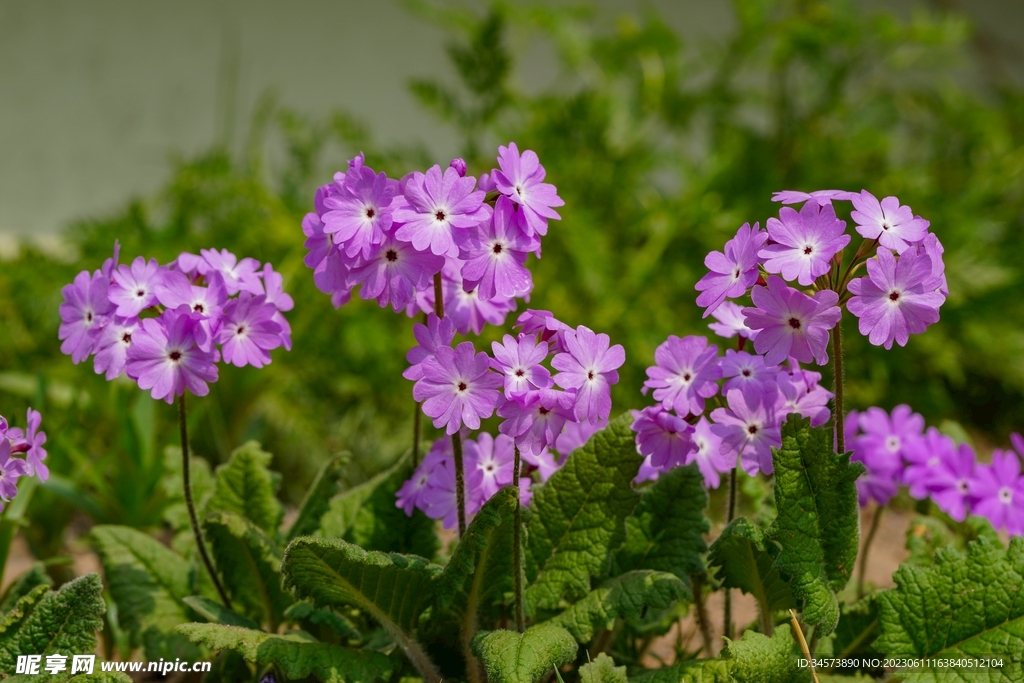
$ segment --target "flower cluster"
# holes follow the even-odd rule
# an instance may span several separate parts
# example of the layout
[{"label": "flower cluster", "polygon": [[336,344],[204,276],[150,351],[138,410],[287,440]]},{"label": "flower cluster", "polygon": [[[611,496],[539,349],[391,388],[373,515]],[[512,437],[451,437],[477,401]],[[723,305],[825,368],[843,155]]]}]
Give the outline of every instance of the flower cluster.
[{"label": "flower cluster", "polygon": [[[743,326],[757,332],[753,347],[773,366],[791,357],[801,362],[827,364],[829,332],[840,321],[842,305],[859,319],[859,330],[873,344],[891,348],[894,341],[903,347],[911,334],[923,332],[927,326],[937,321],[947,293],[941,245],[936,236],[928,231],[929,223],[891,196],[880,201],[865,190],[859,193],[828,190],[805,193],[788,191],[776,193],[774,199],[785,204],[777,217],[768,219],[765,230],[745,224],[725,246],[724,252],[711,252],[704,261],[710,271],[697,284],[697,304],[705,308],[704,316],[715,315],[722,326]],[[845,231],[846,222],[836,217],[835,201],[849,201],[853,208],[850,215],[863,242],[852,259],[844,260],[844,251],[852,239]],[[742,308],[726,300],[748,295],[753,305]],[[867,276],[852,277],[864,267]],[[799,211],[787,205],[803,203]]]},{"label": "flower cluster", "polygon": [[1024,535],[1024,477],[1021,473],[1021,460],[1024,456],[1024,440],[1019,433],[1011,436],[1012,448],[994,450],[990,464],[977,462],[976,453],[968,443],[959,444],[934,427],[925,428],[925,420],[906,405],[899,405],[889,413],[878,407],[872,407],[862,413],[850,412],[844,424],[848,445],[853,451],[853,460],[863,462],[868,471],[857,480],[861,506],[872,500],[883,506],[905,485],[912,497],[919,500],[929,498],[943,511],[958,521],[963,521],[969,512],[985,517],[998,529],[1004,529],[1012,535]]},{"label": "flower cluster", "polygon": [[[437,429],[444,429],[449,436],[479,429],[482,421],[496,413],[502,420],[497,438],[482,432],[475,441],[463,438],[467,515],[473,515],[500,487],[513,483],[514,450],[520,451],[526,475],[536,471],[543,482],[565,462],[566,456],[607,423],[611,410],[611,386],[618,381],[617,369],[626,361],[622,345],[611,345],[609,335],[597,333],[582,325],[574,329],[556,319],[549,311],[526,310],[517,321],[518,336],[505,335],[502,341],[492,343],[492,354],[477,351],[469,340],[452,347],[457,325],[451,318],[430,314],[426,325],[416,324],[414,333],[419,344],[406,356],[411,365],[403,375],[414,382],[413,395]],[[433,518],[443,519],[445,527],[453,526],[457,518],[453,454],[450,438],[439,439],[411,478],[398,493],[397,505],[410,514],[417,507]],[[529,501],[529,475],[519,479],[524,503]]]},{"label": "flower cluster", "polygon": [[[305,264],[313,269],[315,283],[339,307],[350,300],[354,288],[360,285],[360,296],[413,316],[442,309],[461,333],[480,333],[486,323],[500,325],[516,306],[515,299],[528,297],[534,285],[525,264],[530,253],[540,256],[540,238],[547,233],[547,220],[560,218],[553,208],[563,204],[553,185],[544,182],[545,170],[532,150],[520,153],[514,142],[499,148],[498,167],[477,180],[466,174],[466,163],[455,158],[446,170],[437,165],[423,173],[416,171],[396,181],[367,167],[361,154],[350,161],[348,171],[336,173],[333,182],[316,190],[314,210],[302,220],[308,251]],[[439,290],[443,301],[434,302]]]},{"label": "flower cluster", "polygon": [[[655,350],[655,366],[648,368],[644,391],[653,390],[653,398],[660,403],[634,412],[634,428],[638,452],[645,458],[637,480],[655,479],[661,472],[696,462],[709,489],[720,485],[720,474],[731,471],[739,463],[748,474],[773,473],[771,448],[781,446],[781,424],[791,412],[809,418],[814,426],[825,424],[830,418],[828,403],[833,394],[819,385],[821,374],[802,368],[794,357],[785,365],[774,364],[769,357],[742,351],[747,339],[756,338],[759,332],[743,327],[741,321],[729,318],[731,311],[725,307],[726,314],[709,327],[726,337],[740,336],[740,350],[729,350],[721,357],[717,347],[701,336],[670,337]],[[718,406],[706,414],[712,401]]]},{"label": "flower cluster", "polygon": [[[44,446],[47,440],[46,434],[40,430],[41,416],[39,412],[30,408],[27,412],[26,429],[10,427],[7,419],[0,414],[0,502],[0,511],[4,510],[4,503],[8,502],[17,495],[17,482],[23,476],[35,476],[41,481],[46,481],[50,473],[44,462],[48,455]],[[22,454],[24,458],[15,457]]]},{"label": "flower cluster", "polygon": [[166,266],[139,256],[130,264],[118,265],[118,246],[113,256],[96,272],[83,271],[61,291],[65,301],[60,305],[62,352],[71,356],[76,364],[94,355],[94,370],[111,381],[124,373],[155,398],[171,402],[187,389],[198,396],[208,394],[208,383],[218,380],[217,364],[221,359],[236,366],[261,367],[271,361],[270,351],[281,346],[291,349],[290,326],[282,314],[293,307],[292,298],[282,290],[282,277],[269,263],[262,267],[252,258],[238,258],[226,250],[202,250],[199,255],[184,253]]}]

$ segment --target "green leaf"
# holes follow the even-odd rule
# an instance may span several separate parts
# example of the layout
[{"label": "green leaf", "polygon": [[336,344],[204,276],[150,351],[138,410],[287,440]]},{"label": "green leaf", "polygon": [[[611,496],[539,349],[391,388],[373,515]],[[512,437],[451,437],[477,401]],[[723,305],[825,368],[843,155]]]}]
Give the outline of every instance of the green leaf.
[{"label": "green leaf", "polygon": [[[4,679],[4,683],[52,683],[133,683],[131,678],[127,674],[118,672],[104,672],[99,670],[99,665],[96,663],[93,674],[78,674],[72,675],[67,672],[55,675],[39,674],[19,674]],[[70,658],[68,662],[70,667]]]},{"label": "green leaf", "polygon": [[703,512],[708,500],[702,476],[695,465],[673,469],[659,477],[655,484],[643,492],[639,505],[626,520],[626,541],[616,556],[618,572],[634,569],[648,569],[671,572],[689,584],[689,575],[705,571],[702,555],[708,550],[703,536],[709,529],[709,523]]},{"label": "green leaf", "polygon": [[777,611],[798,607],[788,584],[780,575],[766,546],[766,540],[761,529],[744,518],[737,518],[725,528],[711,547],[708,560],[710,567],[718,567],[718,576],[726,588],[738,588],[756,599],[761,613],[770,615]]},{"label": "green leaf", "polygon": [[52,587],[52,580],[47,573],[44,563],[35,562],[30,569],[24,572],[6,589],[0,602],[0,615],[9,611],[23,597],[39,586]]},{"label": "green leaf", "polygon": [[194,642],[216,651],[227,649],[237,652],[248,662],[258,666],[276,664],[288,679],[297,680],[312,676],[325,683],[373,683],[390,678],[392,666],[391,660],[382,654],[368,650],[356,650],[328,643],[321,643],[300,632],[280,635],[232,626],[190,623],[180,625],[177,630]]},{"label": "green leaf", "polygon": [[339,539],[321,539],[303,537],[293,541],[286,550],[282,563],[286,588],[292,588],[298,597],[311,599],[316,606],[335,608],[350,605],[362,610],[383,626],[398,643],[420,673],[431,680],[439,680],[436,669],[410,633],[429,601],[436,579],[443,569],[419,557],[368,551]]},{"label": "green leaf", "polygon": [[803,622],[818,626],[823,636],[829,634],[838,623],[839,609],[835,594],[845,586],[852,572],[859,545],[859,518],[858,497],[855,480],[864,470],[863,464],[850,462],[850,454],[840,455],[832,452],[832,433],[825,427],[812,428],[808,419],[791,414],[782,427],[782,448],[773,449],[776,503],[778,514],[766,533],[766,540],[779,546],[771,552],[775,557],[775,566],[787,580],[795,598],[803,603]]},{"label": "green leaf", "polygon": [[629,683],[731,683],[728,662],[716,659],[705,659],[684,661],[673,665],[652,670],[647,670],[630,677]]},{"label": "green leaf", "polygon": [[568,631],[554,624],[544,623],[526,629],[525,633],[505,630],[477,633],[472,642],[472,651],[481,660],[491,683],[534,683],[554,668],[566,665],[575,659],[578,648],[576,641]]},{"label": "green leaf", "polygon": [[133,646],[142,646],[149,660],[198,657],[198,650],[179,634],[174,632],[174,627],[191,619],[182,599],[194,593],[190,584],[191,566],[186,560],[146,534],[124,526],[101,525],[94,527],[90,533],[104,568],[105,577],[112,597],[118,608],[118,619],[122,628],[130,633]]},{"label": "green leaf", "polygon": [[96,632],[103,627],[104,602],[101,596],[103,588],[99,575],[92,572],[67,583],[58,591],[52,591],[42,584],[20,599],[0,624],[0,673],[14,673],[17,656],[24,654],[68,654],[93,652],[96,647]]},{"label": "green leaf", "polygon": [[275,496],[278,480],[268,468],[273,456],[262,450],[258,443],[250,441],[234,451],[226,464],[216,468],[213,494],[205,507],[207,514],[216,511],[233,512],[246,518],[269,535],[276,536],[284,509]]},{"label": "green leaf", "polygon": [[[355,640],[361,639],[360,633],[348,619],[327,608],[317,608],[311,603],[307,601],[300,601],[291,605],[285,612],[285,616],[288,620],[301,623],[304,630],[312,633],[325,627],[336,635],[345,638]],[[319,640],[326,640],[321,636]]]},{"label": "green leaf", "polygon": [[550,621],[568,630],[580,644],[589,642],[600,628],[610,628],[616,618],[632,618],[640,616],[646,609],[662,609],[680,600],[692,598],[689,586],[673,574],[644,570],[639,570],[626,573],[608,581]]},{"label": "green leaf", "polygon": [[539,609],[556,609],[563,600],[578,601],[590,591],[592,579],[608,576],[613,549],[621,545],[625,535],[624,521],[637,505],[639,497],[630,484],[638,471],[641,460],[636,451],[630,415],[625,414],[591,437],[586,445],[572,453],[563,467],[535,491],[531,504],[532,516],[528,537],[530,584],[526,591],[527,612],[533,614]]},{"label": "green leaf", "polygon": [[340,537],[365,549],[413,554],[430,557],[437,551],[437,538],[434,532],[435,522],[418,510],[410,517],[395,505],[395,494],[412,474],[411,455],[406,455],[392,466],[365,482],[333,497],[320,523],[320,534],[329,537]]},{"label": "green leaf", "polygon": [[267,624],[270,631],[274,631],[292,600],[281,587],[280,552],[271,538],[247,518],[228,512],[213,512],[202,522],[209,542],[216,566],[233,603],[245,614],[260,624]]},{"label": "green leaf", "polygon": [[798,665],[798,659],[802,656],[799,647],[792,635],[789,624],[781,624],[776,628],[772,637],[749,631],[738,641],[728,641],[722,652],[722,657],[728,661],[731,680],[741,683],[772,683],[785,680],[790,683],[808,683],[813,680],[809,668],[803,668]]},{"label": "green leaf", "polygon": [[626,666],[616,667],[613,659],[604,653],[600,653],[595,660],[580,667],[579,672],[579,680],[583,683],[627,683]]},{"label": "green leaf", "polygon": [[[183,533],[191,537],[191,527],[183,490],[181,447],[166,447],[164,454],[164,476],[161,483],[169,502],[164,511],[164,518],[176,533]],[[200,518],[214,487],[214,478],[208,462],[201,457],[194,456],[190,457],[190,476],[193,496]]]},{"label": "green leaf", "polygon": [[323,465],[306,494],[300,506],[298,515],[289,528],[287,534],[288,541],[300,536],[314,533],[320,524],[321,517],[327,512],[331,498],[336,494],[344,462],[343,458],[334,458]]},{"label": "green leaf", "polygon": [[211,623],[216,623],[254,629],[259,629],[259,624],[246,617],[228,609],[218,602],[202,596],[188,596],[182,601],[197,614]]},{"label": "green leaf", "polygon": [[[1024,550],[1024,537],[1012,537],[1008,548],[985,538],[969,545],[966,555],[950,548],[938,550],[934,566],[926,567],[904,564],[893,575],[896,587],[878,594],[881,609],[882,632],[874,646],[888,656],[947,657],[974,658],[978,656],[1020,653],[1024,652]],[[933,679],[935,672],[923,669],[899,674],[908,683]]]},{"label": "green leaf", "polygon": [[872,655],[881,654],[874,646],[875,640],[881,631],[880,608],[878,601],[872,596],[851,604],[843,604],[841,608],[841,616],[833,637],[832,650],[835,657],[846,657],[852,655]]}]

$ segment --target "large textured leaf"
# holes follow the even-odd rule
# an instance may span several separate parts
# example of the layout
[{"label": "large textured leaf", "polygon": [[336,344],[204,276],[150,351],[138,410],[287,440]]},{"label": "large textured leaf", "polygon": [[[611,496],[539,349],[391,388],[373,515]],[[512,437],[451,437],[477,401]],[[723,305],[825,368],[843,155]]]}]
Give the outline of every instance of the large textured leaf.
[{"label": "large textured leaf", "polygon": [[629,683],[731,683],[728,663],[722,660],[712,659],[704,660],[690,660],[657,669],[645,671],[630,677]]},{"label": "large textured leaf", "polygon": [[771,683],[785,681],[789,683],[810,683],[812,679],[810,669],[798,666],[798,660],[802,655],[788,624],[781,624],[775,631],[772,637],[750,631],[746,632],[740,640],[727,642],[722,651],[722,657],[728,661],[731,680],[741,683]]},{"label": "large textured leaf", "polygon": [[52,580],[47,573],[44,564],[36,561],[31,568],[23,573],[6,589],[0,602],[0,616],[8,611],[23,597],[39,586],[45,586],[52,587]]},{"label": "large textured leaf", "polygon": [[638,506],[626,520],[626,541],[616,555],[618,572],[634,569],[648,569],[670,572],[689,583],[689,575],[705,572],[702,556],[708,549],[703,536],[710,528],[703,511],[707,503],[707,497],[702,476],[695,465],[673,469],[659,477],[656,483],[645,491]]},{"label": "large textured leaf", "polygon": [[543,623],[529,628],[523,633],[505,630],[478,633],[472,643],[472,650],[483,664],[491,683],[534,683],[553,669],[569,663],[575,659],[578,647],[576,641],[568,631],[551,623]]},{"label": "large textured leaf", "polygon": [[611,627],[616,618],[635,618],[647,609],[662,609],[679,600],[692,598],[688,585],[671,573],[646,570],[630,571],[609,581],[549,621],[565,628],[581,643],[587,643],[592,639],[598,629]]},{"label": "large textured leaf", "polygon": [[[131,678],[127,674],[118,672],[101,672],[97,661],[92,674],[78,674],[72,675],[67,672],[58,675],[37,674],[19,674],[4,679],[4,683],[44,683],[133,683]],[[41,663],[46,664],[44,659]],[[46,677],[41,679],[41,675]],[[70,658],[68,662],[70,667]]]},{"label": "large textured leaf", "polygon": [[0,625],[0,673],[14,674],[18,654],[71,654],[92,652],[96,647],[96,631],[102,628],[105,604],[101,596],[103,587],[99,575],[92,573],[70,581],[55,592],[43,584],[31,591],[15,604],[14,608],[5,615]]},{"label": "large textured leaf", "polygon": [[[1024,650],[1024,538],[1013,537],[1007,550],[1000,543],[983,538],[969,545],[966,555],[951,549],[938,550],[934,566],[923,567],[904,564],[893,575],[897,587],[880,593],[882,632],[874,646],[888,656],[977,658],[986,655],[1017,655],[1015,680],[1024,680],[1020,657]],[[902,672],[901,677],[909,683],[934,680],[937,671]],[[989,678],[981,677],[972,680],[1004,680],[993,676],[1009,675],[1008,670],[999,674],[991,669]],[[962,674],[948,680],[964,680]]]},{"label": "large textured leaf", "polygon": [[319,526],[321,518],[328,510],[330,500],[336,494],[344,461],[340,458],[333,458],[321,468],[305,496],[295,520],[288,529],[287,541],[303,535],[313,534]]},{"label": "large textured leaf", "polygon": [[330,500],[328,508],[321,518],[319,536],[340,537],[365,549],[386,552],[397,552],[432,557],[438,546],[434,528],[435,522],[418,510],[410,517],[395,505],[395,494],[412,474],[411,455],[406,455],[391,467],[359,485],[336,495]]},{"label": "large textured leaf", "polygon": [[778,543],[775,564],[789,584],[796,599],[802,602],[803,622],[818,626],[822,636],[830,633],[838,623],[839,609],[835,593],[845,586],[852,572],[859,545],[859,509],[855,480],[864,470],[863,464],[850,462],[850,456],[832,453],[832,433],[825,427],[812,428],[808,419],[792,414],[782,426],[782,447],[773,451],[777,515],[766,535],[768,542]]},{"label": "large textured leaf", "polygon": [[[185,534],[191,539],[191,527],[183,491],[181,447],[166,447],[164,455],[164,474],[161,484],[169,503],[164,511],[164,518],[175,532]],[[214,479],[208,462],[203,458],[192,456],[190,460],[190,477],[194,501],[201,517],[206,504],[214,488]]]},{"label": "large textured leaf", "polygon": [[711,547],[708,561],[710,566],[718,569],[718,575],[725,587],[738,589],[753,596],[757,601],[762,614],[770,615],[777,611],[797,607],[790,587],[774,566],[774,560],[766,547],[764,535],[761,529],[744,518],[737,518],[725,528]]},{"label": "large textured leaf", "polygon": [[280,551],[272,539],[246,518],[236,514],[225,512],[215,512],[208,515],[203,524],[217,568],[230,595],[234,607],[259,623],[268,625],[270,631],[274,631],[292,600],[281,588]]},{"label": "large textured leaf", "polygon": [[232,626],[190,623],[180,625],[177,630],[194,642],[216,651],[227,649],[237,652],[247,661],[258,666],[276,664],[291,681],[313,676],[324,683],[373,683],[390,678],[392,663],[385,655],[367,649],[357,650],[317,641],[301,633],[279,635]]},{"label": "large textured leaf", "polygon": [[193,593],[189,580],[192,569],[186,560],[146,534],[127,527],[102,525],[93,528],[90,533],[104,568],[106,580],[118,609],[119,624],[131,634],[133,646],[143,646],[148,660],[198,657],[198,650],[182,636],[174,632],[174,627],[191,619],[183,599]]},{"label": "large textured leaf", "polygon": [[530,584],[526,591],[527,612],[533,614],[539,609],[556,609],[563,600],[578,601],[590,591],[592,577],[603,578],[607,576],[613,550],[621,545],[625,534],[624,520],[635,508],[640,498],[630,485],[638,471],[641,460],[637,454],[631,426],[631,416],[627,414],[613,421],[604,429],[593,435],[586,445],[572,453],[563,467],[535,491],[531,504],[533,514],[528,537]]},{"label": "large textured leaf", "polygon": [[283,513],[283,508],[275,494],[279,480],[268,468],[273,456],[262,450],[257,442],[248,442],[233,452],[228,463],[217,468],[215,475],[214,490],[206,506],[206,513],[217,511],[233,512],[244,517],[268,534],[276,535]]},{"label": "large textured leaf", "polygon": [[286,588],[293,588],[299,597],[311,599],[317,606],[334,608],[349,605],[361,609],[383,626],[399,644],[410,660],[426,679],[439,680],[436,669],[410,633],[429,601],[434,582],[443,569],[418,557],[367,551],[339,539],[321,539],[302,537],[292,542],[286,550],[282,563]]},{"label": "large textured leaf", "polygon": [[601,652],[595,660],[580,667],[579,672],[580,683],[627,683],[626,666],[616,667],[613,659]]},{"label": "large textured leaf", "polygon": [[188,596],[182,601],[191,608],[195,613],[208,622],[254,629],[259,629],[260,625],[252,620],[229,609],[220,603],[202,596]]}]

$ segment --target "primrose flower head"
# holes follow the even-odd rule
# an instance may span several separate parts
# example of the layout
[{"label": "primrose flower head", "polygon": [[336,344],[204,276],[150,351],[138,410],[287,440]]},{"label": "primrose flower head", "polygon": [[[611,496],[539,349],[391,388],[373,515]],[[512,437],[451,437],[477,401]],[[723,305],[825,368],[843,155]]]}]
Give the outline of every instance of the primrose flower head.
[{"label": "primrose flower head", "polygon": [[865,189],[858,195],[854,195],[851,199],[855,210],[850,215],[857,224],[857,232],[867,239],[877,239],[881,247],[894,250],[901,254],[909,248],[911,244],[923,240],[930,223],[922,218],[914,216],[909,206],[902,205],[895,196],[885,197],[881,202]]},{"label": "primrose flower head", "polygon": [[464,424],[471,429],[479,429],[481,419],[491,416],[502,399],[498,390],[503,384],[502,377],[489,371],[490,359],[485,352],[476,353],[472,342],[463,342],[454,349],[447,346],[440,346],[435,349],[433,357],[422,361],[422,378],[416,381],[413,391],[414,400],[423,401],[423,412],[433,419],[434,426],[438,428],[444,427],[449,435],[457,433]]},{"label": "primrose flower head", "polygon": [[636,434],[637,451],[642,455],[650,457],[650,465],[662,472],[685,464],[694,448],[692,437],[694,428],[682,419],[674,415],[660,406],[650,406],[640,411],[634,411],[634,420],[631,427]]},{"label": "primrose flower head", "polygon": [[515,143],[511,142],[507,147],[499,146],[498,162],[500,169],[492,172],[491,177],[497,189],[518,206],[524,218],[527,236],[535,234],[545,235],[547,231],[547,219],[560,219],[559,215],[552,207],[564,206],[564,201],[558,196],[555,186],[544,182],[546,171],[539,161],[537,154],[531,150],[526,150],[521,155]]},{"label": "primrose flower head", "polygon": [[752,229],[748,223],[741,226],[735,237],[726,243],[724,253],[715,251],[709,253],[704,262],[710,272],[699,281],[694,288],[701,292],[697,299],[697,305],[705,308],[704,318],[711,314],[728,298],[735,298],[743,295],[758,280],[759,251],[768,238],[768,233],[759,229],[759,224],[755,223]]},{"label": "primrose flower head", "polygon": [[450,167],[443,172],[436,164],[426,174],[415,172],[404,188],[405,204],[394,211],[394,220],[402,224],[394,233],[398,240],[410,242],[417,251],[429,251],[436,255],[459,256],[454,232],[473,228],[491,216],[491,207],[483,202],[485,192],[474,189],[476,182],[473,177],[461,177],[456,169]]},{"label": "primrose flower head", "polygon": [[655,350],[656,365],[647,369],[648,380],[644,384],[644,393],[648,389],[654,389],[654,399],[661,401],[665,410],[674,410],[680,415],[700,415],[704,410],[704,400],[718,394],[717,380],[723,375],[716,361],[719,348],[708,344],[706,337],[692,336],[682,338],[672,335]]},{"label": "primrose flower head", "polygon": [[608,420],[611,408],[610,387],[619,380],[617,370],[625,361],[625,352],[621,345],[610,345],[610,337],[606,334],[599,334],[582,325],[574,331],[564,332],[564,342],[567,352],[557,354],[552,361],[552,366],[560,371],[554,378],[555,383],[564,389],[576,389],[576,397],[574,410],[577,420],[594,422]]},{"label": "primrose flower head", "polygon": [[737,388],[726,392],[728,407],[715,409],[711,414],[711,431],[722,440],[720,449],[723,455],[728,454],[733,460],[740,455],[743,470],[752,476],[760,472],[770,476],[774,470],[771,448],[781,446],[781,430],[774,411],[774,402],[766,400],[764,396],[750,396]]},{"label": "primrose flower head", "polygon": [[779,219],[771,218],[767,221],[767,232],[772,243],[758,251],[759,257],[765,259],[764,267],[767,272],[780,274],[787,281],[796,280],[801,286],[809,286],[819,277],[830,271],[833,257],[849,243],[851,237],[844,233],[845,223],[836,218],[835,210],[830,203],[823,206],[809,201],[803,205],[799,213],[791,208],[783,207],[780,212]]},{"label": "primrose flower head", "polygon": [[978,465],[976,475],[970,482],[971,512],[987,518],[997,530],[1004,529],[1011,535],[1024,536],[1024,479],[1021,475],[1021,460],[1013,450],[997,450],[993,452],[991,465]]},{"label": "primrose flower head", "polygon": [[767,287],[755,286],[752,292],[754,307],[743,308],[748,327],[760,331],[753,343],[757,352],[764,354],[766,364],[775,365],[791,356],[802,362],[815,362],[821,366],[828,363],[827,345],[830,331],[840,320],[841,312],[837,305],[839,297],[833,290],[819,290],[813,297],[787,286],[782,279],[776,276],[769,276]]}]

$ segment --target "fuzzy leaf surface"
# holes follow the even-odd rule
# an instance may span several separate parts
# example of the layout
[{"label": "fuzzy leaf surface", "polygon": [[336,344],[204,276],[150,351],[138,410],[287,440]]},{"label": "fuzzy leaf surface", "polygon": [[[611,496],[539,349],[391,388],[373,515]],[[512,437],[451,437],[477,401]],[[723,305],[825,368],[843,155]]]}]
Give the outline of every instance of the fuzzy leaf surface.
[{"label": "fuzzy leaf surface", "polygon": [[432,557],[438,548],[437,536],[434,532],[435,522],[416,509],[411,517],[395,505],[395,494],[412,474],[411,455],[406,455],[392,466],[365,482],[334,496],[320,519],[319,536],[340,537],[365,549],[386,552],[397,552]]},{"label": "fuzzy leaf surface", "polygon": [[319,642],[300,632],[281,635],[226,625],[189,623],[180,625],[177,630],[194,642],[216,651],[228,649],[239,653],[247,662],[259,666],[276,664],[290,680],[300,680],[312,676],[324,683],[371,683],[389,679],[392,667],[390,659],[384,655],[370,650],[356,650],[332,644]]},{"label": "fuzzy leaf surface", "polygon": [[321,518],[328,510],[330,501],[337,491],[344,462],[341,458],[333,458],[322,466],[300,505],[298,516],[288,529],[287,540],[291,540],[297,537],[314,533],[319,526]]},{"label": "fuzzy leaf surface", "polygon": [[491,683],[534,683],[553,669],[569,663],[575,659],[578,647],[576,641],[568,631],[549,622],[530,627],[523,633],[505,630],[477,633],[472,642],[472,651],[481,660]]},{"label": "fuzzy leaf surface", "polygon": [[197,614],[208,622],[254,629],[259,629],[259,624],[246,617],[228,609],[220,603],[202,596],[188,596],[182,601]]},{"label": "fuzzy leaf surface", "polygon": [[90,533],[104,568],[105,577],[112,596],[118,607],[118,618],[122,627],[131,634],[132,644],[143,647],[148,659],[197,658],[198,650],[182,636],[174,632],[175,626],[191,620],[183,599],[193,593],[190,583],[191,566],[186,560],[148,535],[134,529],[122,526],[102,525],[93,528]]},{"label": "fuzzy leaf surface", "polygon": [[276,535],[283,513],[283,507],[276,497],[278,479],[268,468],[273,456],[262,450],[257,442],[250,441],[233,452],[228,462],[215,470],[214,490],[206,506],[207,514],[217,511],[231,512],[246,518],[270,536]]},{"label": "fuzzy leaf surface", "polygon": [[812,679],[810,669],[798,667],[798,658],[802,656],[798,645],[791,632],[790,624],[781,624],[776,628],[772,638],[756,632],[747,631],[740,640],[727,642],[722,651],[722,657],[728,661],[731,680],[741,683],[768,683],[786,681],[790,683],[810,683]]},{"label": "fuzzy leaf surface", "polygon": [[673,573],[688,584],[690,574],[704,573],[703,555],[708,549],[703,536],[709,529],[709,523],[703,512],[707,502],[707,495],[701,475],[695,464],[673,469],[662,475],[651,487],[644,491],[639,504],[631,515],[626,518],[626,539],[616,556],[618,572],[636,569],[648,569]]},{"label": "fuzzy leaf surface", "polygon": [[58,591],[51,591],[46,585],[40,585],[22,598],[0,623],[0,673],[15,673],[17,655],[30,654],[42,655],[92,652],[96,647],[96,631],[102,628],[106,606],[101,596],[103,588],[99,574],[91,573],[68,582]]},{"label": "fuzzy leaf surface", "polygon": [[662,609],[680,600],[692,598],[689,588],[681,579],[671,573],[646,570],[638,570],[625,573],[609,581],[549,621],[568,630],[580,644],[589,642],[600,628],[609,628],[617,618],[634,618],[639,616],[647,609]]},{"label": "fuzzy leaf surface", "polygon": [[774,565],[774,559],[768,551],[763,531],[745,518],[737,518],[726,527],[711,547],[708,561],[710,566],[718,568],[718,575],[725,587],[739,589],[755,598],[761,610],[767,609],[768,615],[780,610],[798,607],[791,590]]},{"label": "fuzzy leaf surface", "polygon": [[855,481],[864,470],[863,464],[850,462],[850,454],[840,455],[832,452],[832,434],[826,427],[811,428],[809,419],[791,414],[782,427],[782,448],[773,449],[777,516],[766,533],[766,540],[778,547],[769,550],[775,557],[775,566],[787,580],[795,598],[801,602],[804,622],[819,626],[822,636],[834,630],[839,618],[839,606],[835,595],[849,580],[859,548],[859,516],[858,497]]},{"label": "fuzzy leaf surface", "polygon": [[[1024,538],[1013,537],[1007,550],[999,542],[983,538],[969,545],[966,555],[950,548],[937,551],[934,565],[926,567],[904,564],[893,574],[896,587],[878,594],[881,611],[882,632],[874,646],[889,656],[956,657],[975,658],[982,655],[1016,654],[1015,669],[989,670],[989,677],[971,678],[980,680],[1024,680],[1020,654],[1024,652]],[[963,672],[953,677],[953,672],[909,671],[899,676],[910,683],[934,680],[934,676],[952,676],[949,680],[965,680],[970,669],[959,669]]]},{"label": "fuzzy leaf surface", "polygon": [[613,551],[620,546],[625,537],[625,519],[636,507],[640,497],[631,486],[642,462],[636,452],[634,435],[630,428],[632,417],[625,413],[591,437],[587,444],[570,454],[564,466],[535,491],[531,504],[532,517],[528,537],[528,570],[529,586],[525,592],[527,612],[533,615],[539,609],[556,609],[563,599],[576,602],[590,591],[592,578],[602,579],[608,575]]},{"label": "fuzzy leaf surface", "polygon": [[292,602],[291,597],[285,593],[281,585],[280,552],[273,540],[264,532],[248,519],[237,514],[226,512],[213,512],[208,515],[203,524],[217,568],[236,608],[259,624],[269,624],[269,630],[274,631],[284,612]]},{"label": "fuzzy leaf surface", "polygon": [[613,659],[604,653],[600,653],[596,659],[580,667],[579,676],[581,683],[627,683],[626,666],[616,667]]},{"label": "fuzzy leaf surface", "polygon": [[127,674],[118,672],[102,672],[96,663],[93,674],[78,674],[72,675],[66,672],[61,674],[51,675],[42,674],[46,678],[40,678],[40,674],[18,674],[4,679],[4,683],[40,683],[44,681],[48,683],[133,683],[131,678]]},{"label": "fuzzy leaf surface", "polygon": [[0,615],[9,611],[23,597],[39,586],[52,587],[52,580],[47,573],[44,564],[40,562],[35,562],[30,569],[24,572],[6,589],[0,602]]},{"label": "fuzzy leaf surface", "polygon": [[630,683],[730,683],[729,666],[727,662],[717,659],[705,659],[701,660],[691,660],[652,670],[647,670],[630,677]]}]

